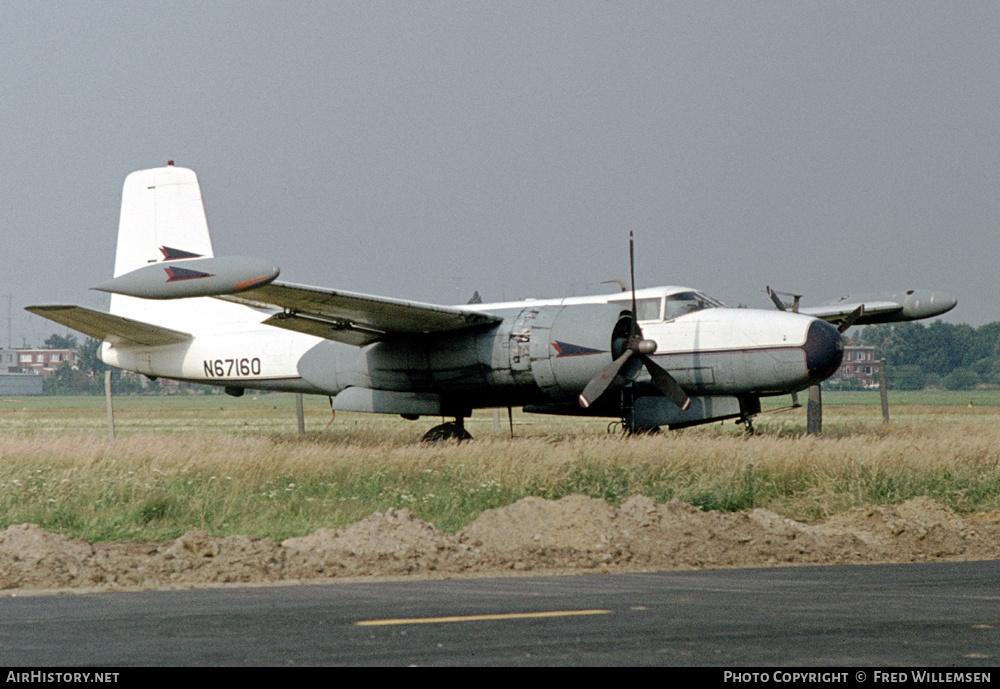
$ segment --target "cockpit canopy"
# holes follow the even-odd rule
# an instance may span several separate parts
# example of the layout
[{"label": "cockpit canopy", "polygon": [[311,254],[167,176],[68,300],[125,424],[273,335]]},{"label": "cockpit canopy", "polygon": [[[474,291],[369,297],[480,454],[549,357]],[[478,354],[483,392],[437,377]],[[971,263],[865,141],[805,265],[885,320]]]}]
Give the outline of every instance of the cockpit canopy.
[{"label": "cockpit canopy", "polygon": [[[724,307],[722,303],[697,291],[683,291],[661,297],[652,297],[640,298],[636,300],[637,321],[663,320],[671,320],[687,314],[706,309]],[[610,300],[610,303],[620,304],[631,309],[631,298],[622,299]]]},{"label": "cockpit canopy", "polygon": [[724,307],[722,303],[699,292],[689,291],[670,295],[665,298],[664,320],[674,319],[685,314],[706,309]]}]

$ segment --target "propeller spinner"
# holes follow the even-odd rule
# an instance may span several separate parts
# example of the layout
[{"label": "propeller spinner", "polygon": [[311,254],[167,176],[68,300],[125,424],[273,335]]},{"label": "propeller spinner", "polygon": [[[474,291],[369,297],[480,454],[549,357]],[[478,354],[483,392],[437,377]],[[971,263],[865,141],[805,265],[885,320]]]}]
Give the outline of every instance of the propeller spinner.
[{"label": "propeller spinner", "polygon": [[684,390],[670,374],[651,359],[649,355],[654,354],[658,346],[655,341],[644,338],[637,321],[634,272],[634,239],[631,231],[629,241],[630,249],[630,269],[632,300],[632,317],[629,323],[629,334],[624,343],[624,350],[615,360],[589,381],[579,397],[579,406],[586,408],[603,395],[619,375],[631,381],[640,371],[640,366],[625,367],[635,357],[649,373],[656,388],[682,410],[688,409],[691,401]]}]

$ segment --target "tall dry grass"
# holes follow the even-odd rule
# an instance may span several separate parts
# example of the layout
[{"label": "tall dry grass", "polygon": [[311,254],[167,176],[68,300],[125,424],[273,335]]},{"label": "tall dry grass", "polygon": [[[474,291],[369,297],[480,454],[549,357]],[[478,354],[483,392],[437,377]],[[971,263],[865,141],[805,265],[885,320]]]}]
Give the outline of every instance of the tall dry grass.
[{"label": "tall dry grass", "polygon": [[[893,409],[894,423],[886,427],[870,408],[829,408],[822,438],[803,436],[801,414],[761,417],[759,436],[746,437],[731,423],[651,436],[625,438],[606,433],[606,422],[560,420],[517,415],[513,440],[505,426],[495,429],[488,413],[469,422],[477,441],[427,446],[417,440],[427,426],[384,417],[342,415],[325,430],[321,414],[310,419],[311,433],[300,440],[292,430],[273,431],[275,424],[289,425],[284,406],[278,414],[260,412],[260,425],[225,427],[204,408],[193,414],[186,406],[136,415],[140,423],[125,425],[117,440],[110,441],[99,424],[92,429],[73,411],[63,413],[71,429],[11,427],[0,413],[0,527],[31,521],[48,529],[93,540],[150,540],[170,538],[195,528],[219,535],[239,533],[280,538],[347,524],[389,507],[409,508],[420,517],[454,532],[488,509],[503,506],[529,495],[555,499],[576,492],[618,503],[639,493],[663,503],[675,498],[707,509],[740,510],[761,507],[798,520],[816,520],[859,505],[895,503],[924,494],[964,512],[1000,510],[1000,408],[910,407]],[[168,427],[173,417],[184,430],[149,431],[149,425]]]}]

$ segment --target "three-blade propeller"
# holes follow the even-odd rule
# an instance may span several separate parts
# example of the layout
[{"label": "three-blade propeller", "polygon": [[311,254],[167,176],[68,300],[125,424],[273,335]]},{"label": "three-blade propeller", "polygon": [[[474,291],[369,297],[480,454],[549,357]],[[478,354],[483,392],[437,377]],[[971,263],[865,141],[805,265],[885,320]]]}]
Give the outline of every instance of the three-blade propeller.
[{"label": "three-blade propeller", "polygon": [[[656,351],[657,345],[656,341],[644,339],[642,332],[638,325],[638,317],[636,306],[634,268],[634,239],[630,231],[630,269],[632,300],[632,318],[630,322],[628,337],[624,343],[624,351],[599,373],[589,381],[579,397],[579,406],[586,408],[604,394],[618,376],[630,380],[639,373],[641,367],[636,365],[633,359],[637,359],[650,375],[653,383],[660,392],[684,411],[690,407],[690,400],[684,390],[670,374],[652,360],[649,356]],[[627,366],[631,360],[632,366]]]}]

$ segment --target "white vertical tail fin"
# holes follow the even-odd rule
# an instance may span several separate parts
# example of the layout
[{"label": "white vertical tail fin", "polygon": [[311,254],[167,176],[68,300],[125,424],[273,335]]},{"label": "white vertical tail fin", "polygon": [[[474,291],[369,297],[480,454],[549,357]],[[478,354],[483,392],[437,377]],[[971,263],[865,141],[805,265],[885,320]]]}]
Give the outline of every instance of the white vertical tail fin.
[{"label": "white vertical tail fin", "polygon": [[152,263],[172,259],[214,256],[201,193],[196,174],[190,169],[176,167],[171,164],[166,167],[139,171],[130,174],[124,182],[114,278]]},{"label": "white vertical tail fin", "polygon": [[[174,166],[172,162],[165,167],[138,171],[129,174],[124,183],[114,273],[115,278],[151,264],[200,257],[214,257],[213,249],[197,175],[190,169]],[[206,297],[190,298],[159,302],[113,293],[109,306],[112,314],[186,332],[199,325],[219,325],[246,320],[247,309]]]}]

